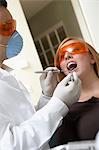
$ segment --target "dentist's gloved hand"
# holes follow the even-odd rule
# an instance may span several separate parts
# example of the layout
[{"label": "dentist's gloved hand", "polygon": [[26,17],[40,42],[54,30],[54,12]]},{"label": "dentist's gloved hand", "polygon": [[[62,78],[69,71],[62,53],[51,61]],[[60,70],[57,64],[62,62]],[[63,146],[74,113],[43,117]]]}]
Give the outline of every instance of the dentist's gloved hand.
[{"label": "dentist's gloved hand", "polygon": [[75,72],[72,73],[74,74],[68,74],[57,86],[53,94],[53,97],[57,97],[58,98],[65,103],[68,107],[79,100],[80,95],[81,83],[80,79],[78,78]]},{"label": "dentist's gloved hand", "polygon": [[[42,73],[41,77],[40,75],[40,82],[43,94],[46,96],[51,97],[52,96],[55,89],[58,83],[57,78],[57,73],[56,73],[50,70],[59,70],[55,67],[49,67],[43,71],[45,71],[45,73]],[[50,71],[48,71],[49,69]],[[46,72],[47,70],[48,72]]]}]

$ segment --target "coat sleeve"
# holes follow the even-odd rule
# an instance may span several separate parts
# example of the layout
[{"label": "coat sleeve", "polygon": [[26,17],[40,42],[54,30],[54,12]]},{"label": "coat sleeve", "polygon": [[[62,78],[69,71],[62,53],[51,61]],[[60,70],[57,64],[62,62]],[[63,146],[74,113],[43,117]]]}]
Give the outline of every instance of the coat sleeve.
[{"label": "coat sleeve", "polygon": [[41,94],[40,98],[36,106],[35,107],[36,110],[38,110],[42,108],[50,101],[51,97],[46,96],[42,94]]},{"label": "coat sleeve", "polygon": [[[68,111],[68,109],[60,100],[53,97],[53,99],[52,97],[49,103],[48,101],[48,104],[38,111],[28,120],[24,122],[19,125],[13,123],[7,116],[3,116],[3,114],[0,114],[0,150],[44,150],[45,145],[46,145],[54,132],[59,125],[64,115],[66,115]],[[46,147],[45,149],[47,150]]]}]

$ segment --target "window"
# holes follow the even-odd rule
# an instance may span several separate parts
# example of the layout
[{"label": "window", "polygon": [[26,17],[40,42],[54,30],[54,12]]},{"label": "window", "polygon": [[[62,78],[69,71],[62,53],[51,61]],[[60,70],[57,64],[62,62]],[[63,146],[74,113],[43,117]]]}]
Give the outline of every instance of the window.
[{"label": "window", "polygon": [[66,31],[64,26],[63,23],[60,23],[56,25],[44,33],[34,40],[36,47],[41,63],[43,67],[43,69],[44,69],[49,66],[53,66],[54,64],[54,57],[58,47],[60,43],[63,39],[67,37]]}]

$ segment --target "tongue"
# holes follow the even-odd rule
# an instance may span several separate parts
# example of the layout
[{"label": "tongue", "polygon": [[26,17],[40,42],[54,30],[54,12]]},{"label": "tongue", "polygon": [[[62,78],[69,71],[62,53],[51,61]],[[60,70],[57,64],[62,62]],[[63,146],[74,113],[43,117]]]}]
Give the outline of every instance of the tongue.
[{"label": "tongue", "polygon": [[68,64],[67,69],[71,71],[77,67],[77,63],[73,63],[69,65]]}]

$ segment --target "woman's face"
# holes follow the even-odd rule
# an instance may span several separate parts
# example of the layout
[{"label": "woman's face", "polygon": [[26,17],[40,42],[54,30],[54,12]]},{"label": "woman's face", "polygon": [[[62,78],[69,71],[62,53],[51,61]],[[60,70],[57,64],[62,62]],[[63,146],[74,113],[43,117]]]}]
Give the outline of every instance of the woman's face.
[{"label": "woman's face", "polygon": [[[87,46],[83,47],[83,45],[81,45],[79,41],[73,40],[67,42],[61,47],[65,47],[63,50],[65,50],[64,57],[60,62],[60,66],[64,73],[66,75],[71,72],[75,71],[79,77],[83,75],[84,76],[88,75],[88,74],[91,70],[92,69],[93,69],[92,65],[94,62],[94,61],[91,54],[88,52],[88,48],[86,47]],[[68,50],[66,52],[65,48]],[[84,47],[86,49],[83,49]]]}]

